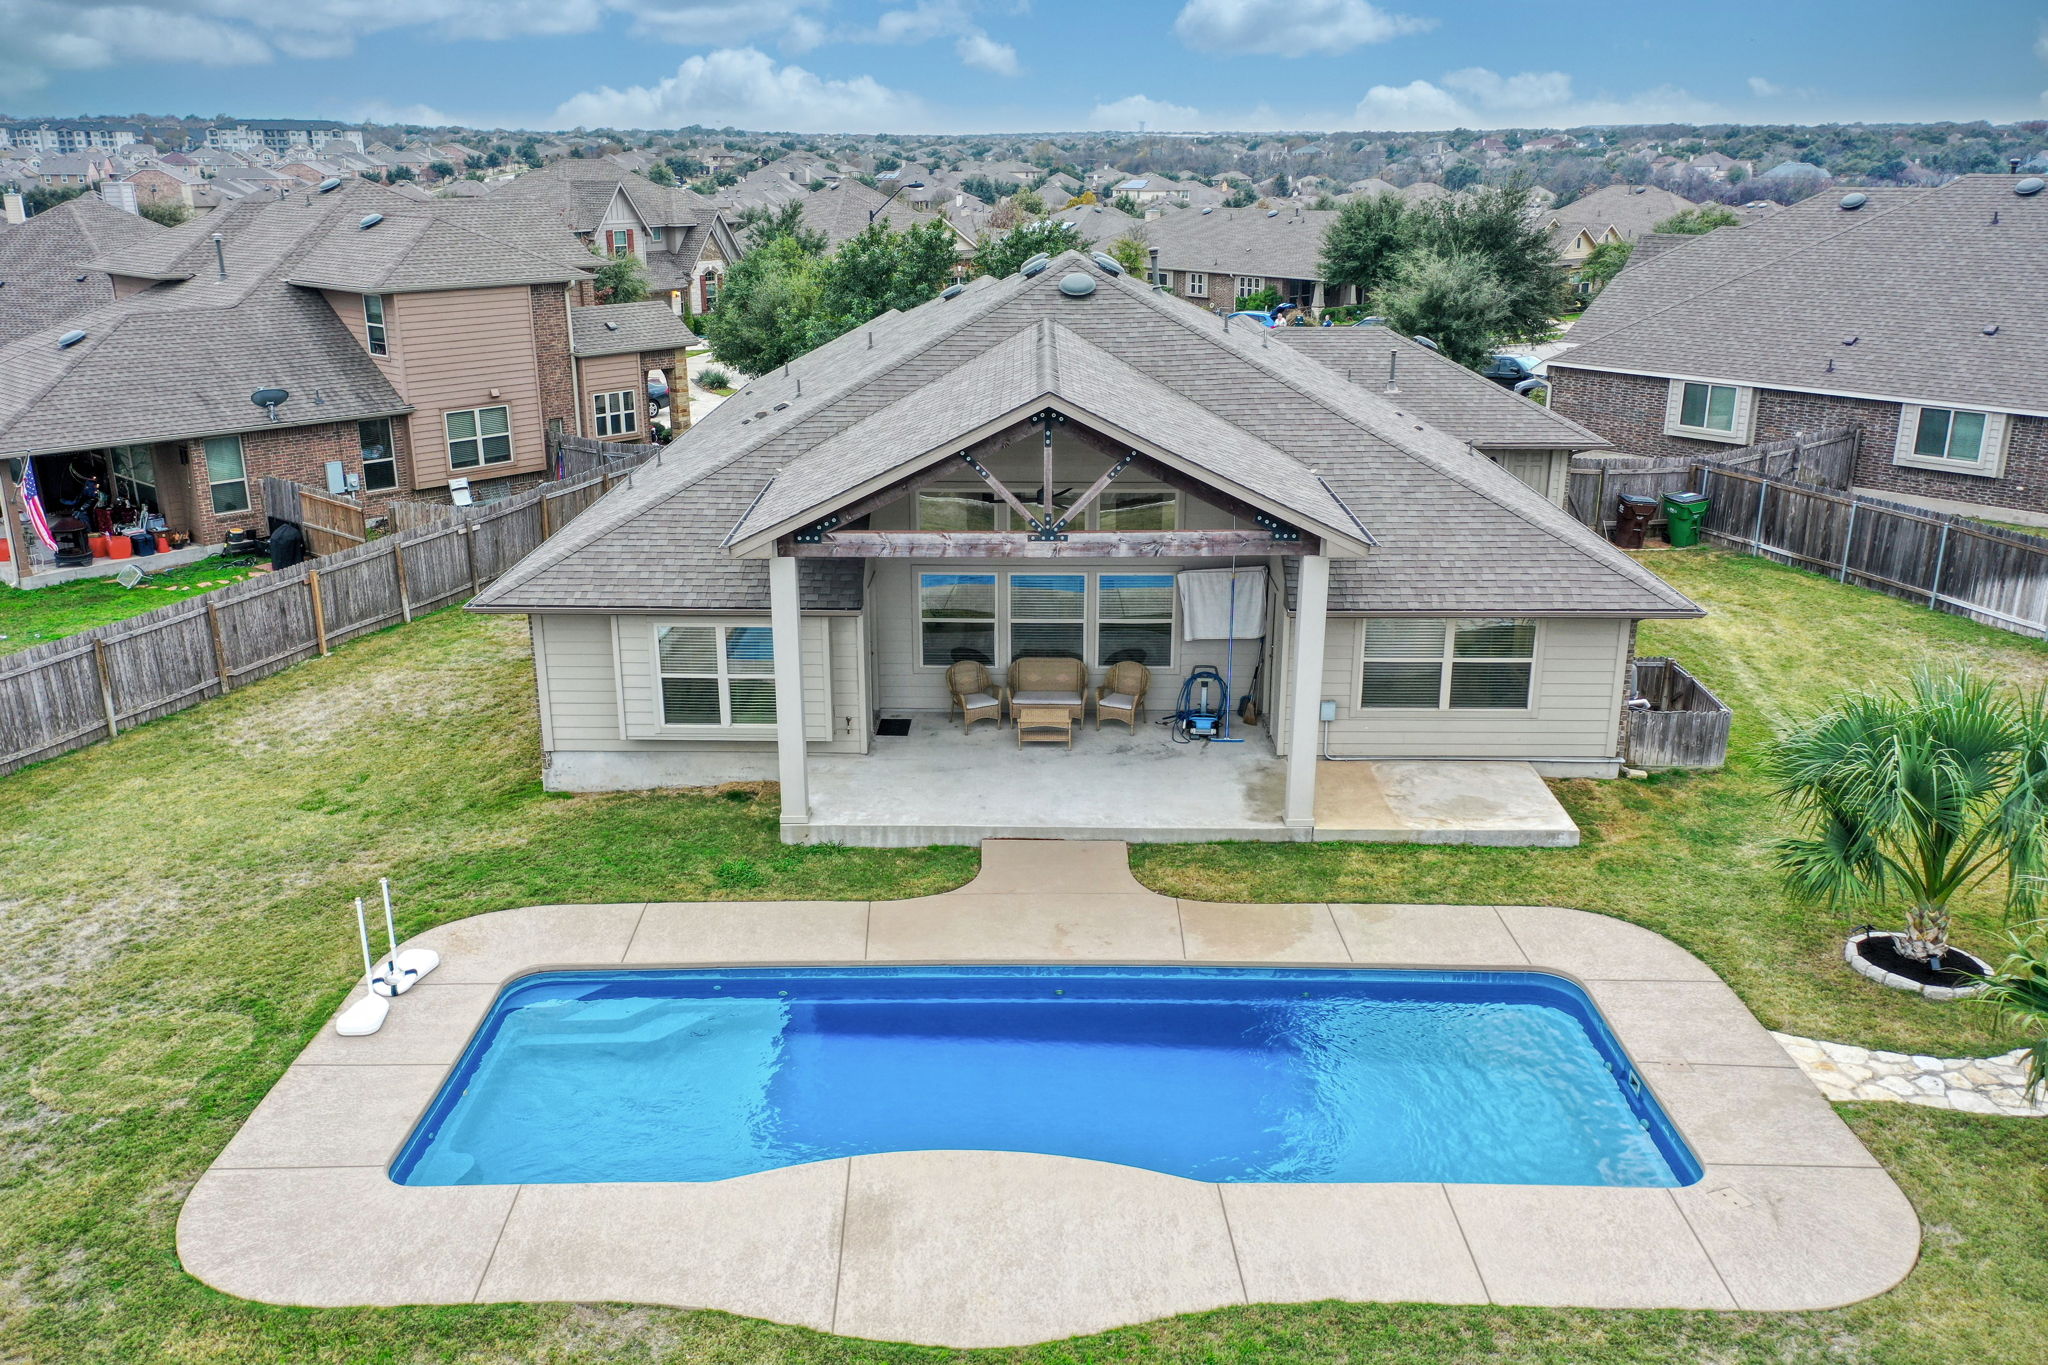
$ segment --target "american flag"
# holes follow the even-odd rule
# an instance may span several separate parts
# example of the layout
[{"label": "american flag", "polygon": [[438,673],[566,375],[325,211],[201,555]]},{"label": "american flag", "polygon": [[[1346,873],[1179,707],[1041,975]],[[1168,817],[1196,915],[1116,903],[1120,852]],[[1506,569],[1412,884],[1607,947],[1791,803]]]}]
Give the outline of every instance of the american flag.
[{"label": "american flag", "polygon": [[55,542],[42,501],[33,459],[24,460],[26,471],[21,490],[29,521],[35,533],[47,548],[55,549]]}]

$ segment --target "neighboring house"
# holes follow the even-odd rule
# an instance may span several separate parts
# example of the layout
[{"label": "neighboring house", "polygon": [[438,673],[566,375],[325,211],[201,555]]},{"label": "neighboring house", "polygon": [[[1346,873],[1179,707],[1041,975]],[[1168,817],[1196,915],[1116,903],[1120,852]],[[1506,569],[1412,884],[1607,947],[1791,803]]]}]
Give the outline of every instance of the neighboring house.
[{"label": "neighboring house", "polygon": [[114,301],[113,283],[106,272],[82,268],[84,264],[165,232],[164,227],[115,207],[88,193],[0,230],[0,346]]},{"label": "neighboring house", "polygon": [[[570,343],[572,294],[587,291],[593,260],[559,223],[511,212],[491,226],[455,213],[456,201],[416,203],[363,181],[330,192],[235,205],[187,226],[156,232],[78,264],[112,277],[112,301],[82,309],[0,346],[0,469],[13,468],[0,493],[18,515],[20,466],[32,461],[50,507],[62,507],[90,477],[123,506],[154,513],[201,544],[219,543],[231,526],[264,525],[260,476],[273,474],[324,487],[334,466],[373,509],[393,496],[445,498],[450,480],[467,479],[483,499],[536,480],[546,470],[549,431],[586,433],[590,425],[576,395]],[[275,387],[290,395],[269,412],[250,396]]]},{"label": "neighboring house", "polygon": [[902,231],[932,221],[946,222],[958,252],[971,255],[973,238],[942,215],[924,212],[898,198],[890,199],[857,181],[845,181],[836,187],[805,194],[802,199],[805,225],[823,234],[831,251],[876,221]]},{"label": "neighboring house", "polygon": [[645,264],[651,290],[672,302],[687,302],[687,312],[709,311],[724,271],[740,252],[713,202],[686,187],[661,185],[606,161],[567,158],[495,186],[477,210],[487,223],[499,205],[528,205],[546,209],[590,247],[606,254],[633,254]]},{"label": "neighboring house", "polygon": [[1143,233],[1151,246],[1153,283],[1180,297],[1225,312],[1240,300],[1275,288],[1286,302],[1313,309],[1355,302],[1351,285],[1326,292],[1320,262],[1323,235],[1338,211],[1299,208],[1267,209],[1252,208],[1177,211],[1146,222]]},{"label": "neighboring house", "polygon": [[1155,176],[1141,176],[1124,180],[1115,184],[1107,197],[1114,198],[1128,196],[1141,206],[1181,196],[1180,183]]},{"label": "neighboring house", "polygon": [[1656,186],[1607,185],[1547,213],[1545,223],[1566,267],[1576,270],[1597,246],[1638,240],[1656,224],[1680,212],[1696,207],[1696,202]]},{"label": "neighboring house", "polygon": [[[649,371],[660,371],[673,393],[686,373],[679,353],[702,342],[662,299],[636,303],[572,308],[570,312],[571,353],[574,358],[576,391],[585,416],[583,433],[602,440],[643,443],[649,440],[647,379]],[[689,424],[688,403],[683,400],[671,405],[678,429]]]},{"label": "neighboring house", "polygon": [[[886,830],[812,809],[812,773],[858,784],[879,713],[921,712],[923,725],[946,725],[946,669],[956,661],[1078,660],[1092,685],[1115,660],[1146,665],[1153,716],[1168,711],[1193,667],[1227,664],[1268,718],[1244,739],[1286,760],[1267,838],[1314,838],[1319,755],[1527,760],[1549,775],[1614,776],[1636,622],[1700,614],[1690,601],[1505,471],[1378,392],[1251,328],[1228,328],[1072,251],[1032,276],[974,280],[960,295],[882,317],[747,385],[618,490],[476,597],[472,610],[529,615],[534,633],[545,784],[556,790],[626,789],[778,778],[784,840],[887,840]],[[1178,575],[1237,564],[1267,569],[1262,622],[1226,661],[1222,628],[1189,629]],[[996,793],[1014,754],[1009,736],[964,736],[959,761],[984,765]],[[1041,533],[1022,514],[1042,505],[1049,465],[1051,499],[1072,519]],[[1150,799],[1136,784],[1118,795],[1135,812]]]},{"label": "neighboring house", "polygon": [[70,189],[91,188],[112,173],[112,167],[104,153],[85,152],[76,154],[63,154],[44,157],[37,173],[40,183],[45,186]]},{"label": "neighboring house", "polygon": [[1423,422],[1461,440],[1560,508],[1566,506],[1570,457],[1581,452],[1608,449],[1611,443],[1580,423],[1497,384],[1441,354],[1383,326],[1287,327],[1272,329],[1267,336],[1287,343]]},{"label": "neighboring house", "polygon": [[139,203],[150,204],[175,203],[187,208],[198,207],[201,197],[196,193],[206,182],[197,172],[178,165],[161,164],[134,170],[122,177],[122,182],[133,186]]},{"label": "neighboring house", "polygon": [[1844,424],[1862,433],[1854,482],[1873,492],[1943,510],[2017,512],[2048,525],[2048,339],[2040,329],[2042,261],[2048,260],[2048,196],[2037,179],[1971,174],[1934,189],[1876,189],[1812,197],[1757,224],[1720,229],[1626,267],[1571,330],[1572,348],[1550,361],[1552,407],[1602,434],[1628,455],[1714,457],[1736,447]]}]

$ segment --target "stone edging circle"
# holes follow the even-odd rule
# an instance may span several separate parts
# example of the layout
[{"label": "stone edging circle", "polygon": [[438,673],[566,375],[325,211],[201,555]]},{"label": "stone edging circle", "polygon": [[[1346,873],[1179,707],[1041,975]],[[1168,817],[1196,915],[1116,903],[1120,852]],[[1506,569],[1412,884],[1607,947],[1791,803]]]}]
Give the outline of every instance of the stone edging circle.
[{"label": "stone edging circle", "polygon": [[1946,987],[1925,985],[1872,964],[1856,951],[1857,945],[1870,938],[1897,938],[1896,934],[1888,931],[1864,930],[1849,936],[1844,946],[1844,960],[1855,972],[1890,988],[1917,993],[1935,1001],[1952,1001],[1968,999],[1983,994],[1989,987],[1983,984],[1961,987]]}]

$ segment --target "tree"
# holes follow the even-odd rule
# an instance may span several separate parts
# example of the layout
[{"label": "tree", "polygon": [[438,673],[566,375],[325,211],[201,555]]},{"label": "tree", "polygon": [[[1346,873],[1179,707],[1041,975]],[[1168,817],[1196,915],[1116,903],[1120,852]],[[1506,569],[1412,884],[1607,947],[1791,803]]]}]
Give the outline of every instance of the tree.
[{"label": "tree", "polygon": [[649,282],[642,261],[629,251],[607,256],[593,244],[589,249],[603,261],[594,275],[594,288],[600,302],[618,304],[644,301],[649,295]]},{"label": "tree", "polygon": [[1282,301],[1282,295],[1277,287],[1268,286],[1260,290],[1240,297],[1235,300],[1235,310],[1240,311],[1269,312],[1280,305]]},{"label": "tree", "polygon": [[648,167],[645,173],[647,178],[653,183],[666,186],[672,186],[676,184],[676,177],[674,171],[664,162],[655,162]]},{"label": "tree", "polygon": [[1340,210],[1342,206],[1338,200],[1328,190],[1324,190],[1319,193],[1311,205],[1312,209],[1319,211],[1333,211]]},{"label": "tree", "polygon": [[409,165],[396,165],[387,169],[385,173],[385,183],[390,184],[395,184],[401,181],[414,181],[416,177],[415,173]]},{"label": "tree", "polygon": [[38,185],[25,191],[24,200],[26,212],[31,215],[43,212],[83,195],[87,191],[82,187],[58,187]]},{"label": "tree", "polygon": [[797,242],[803,251],[811,255],[822,255],[828,246],[828,240],[823,232],[807,227],[802,199],[791,199],[774,208],[758,205],[741,210],[735,220],[735,226],[743,236],[743,241],[750,252],[778,238],[789,238]]},{"label": "tree", "polygon": [[957,258],[954,233],[943,220],[931,219],[898,232],[886,222],[876,222],[842,244],[826,263],[821,275],[818,311],[812,327],[813,345],[821,344],[892,309],[907,310],[933,298],[952,281]]},{"label": "tree", "polygon": [[2031,1041],[2027,1048],[2028,1074],[2027,1098],[2034,1099],[2048,1083],[2048,927],[2038,922],[2031,936],[2011,935],[2013,951],[1995,976],[1982,1000],[1998,1009],[2006,1025],[2023,1031]]},{"label": "tree", "polygon": [[1322,243],[1321,268],[1326,285],[1350,285],[1367,294],[1390,280],[1402,254],[1411,247],[1420,218],[1401,197],[1389,192],[1364,197],[1343,206],[1338,217],[1326,229]]},{"label": "tree", "polygon": [[1387,325],[1405,335],[1429,338],[1445,355],[1469,368],[1479,368],[1509,328],[1510,306],[1508,296],[1485,260],[1475,255],[1452,255],[1432,248],[1404,253],[1390,279],[1370,294],[1372,309],[1387,320]]},{"label": "tree", "polygon": [[1922,673],[1905,690],[1856,692],[1784,736],[1770,753],[1769,766],[1805,832],[1776,842],[1774,856],[1795,894],[1839,908],[1904,907],[1907,932],[1897,940],[1901,953],[1939,968],[1949,945],[1952,903],[1959,895],[2002,879],[2008,915],[2039,914],[2048,864],[2048,719],[2043,696],[1970,676]]},{"label": "tree", "polygon": [[1727,207],[1717,204],[1706,204],[1679,212],[1655,224],[1653,232],[1686,235],[1701,235],[1722,227],[1740,225],[1741,218]]},{"label": "tree", "polygon": [[429,164],[429,172],[437,178],[445,180],[455,178],[457,170],[453,164],[445,160],[437,160]]},{"label": "tree", "polygon": [[539,168],[542,164],[542,159],[539,153],[537,139],[529,138],[519,144],[516,152],[518,159],[529,168]]},{"label": "tree", "polygon": [[1015,273],[1025,261],[1039,254],[1053,254],[1083,248],[1083,240],[1075,229],[1060,221],[1042,220],[1017,227],[996,237],[983,236],[978,243],[972,266],[977,273],[1001,278]]},{"label": "tree", "polygon": [[821,290],[822,259],[794,235],[778,235],[749,250],[728,272],[718,293],[715,309],[703,317],[701,329],[718,360],[748,373],[761,374],[804,354],[813,344],[811,337]]},{"label": "tree", "polygon": [[1455,193],[1471,187],[1479,182],[1482,173],[1478,167],[1468,162],[1460,162],[1447,167],[1443,172],[1442,181],[1446,189]]},{"label": "tree", "polygon": [[1626,264],[1632,252],[1633,243],[1625,241],[1599,243],[1582,262],[1578,273],[1581,280],[1590,284],[1595,293],[1606,286]]},{"label": "tree", "polygon": [[1107,253],[1120,264],[1128,275],[1140,280],[1146,279],[1150,269],[1150,244],[1139,231],[1132,229],[1124,232],[1108,244]]},{"label": "tree", "polygon": [[1141,204],[1131,195],[1126,193],[1117,195],[1112,202],[1114,207],[1125,214],[1135,217],[1141,216],[1143,211]]},{"label": "tree", "polygon": [[1544,335],[1569,304],[1565,270],[1556,246],[1531,203],[1532,191],[1524,184],[1478,188],[1454,199],[1440,199],[1425,207],[1417,241],[1446,256],[1474,258],[1483,265],[1503,292],[1507,312],[1500,339],[1519,339]]},{"label": "tree", "polygon": [[190,220],[190,211],[181,203],[170,201],[144,201],[137,204],[137,212],[142,217],[166,227],[179,226]]},{"label": "tree", "polygon": [[1249,207],[1256,202],[1257,196],[1251,185],[1237,185],[1225,199],[1223,206],[1227,208],[1238,208]]}]

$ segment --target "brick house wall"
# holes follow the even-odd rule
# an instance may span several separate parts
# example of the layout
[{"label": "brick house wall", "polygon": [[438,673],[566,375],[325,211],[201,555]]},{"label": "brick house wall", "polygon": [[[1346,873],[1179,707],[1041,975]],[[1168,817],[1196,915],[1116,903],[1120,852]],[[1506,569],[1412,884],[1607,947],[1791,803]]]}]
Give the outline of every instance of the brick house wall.
[{"label": "brick house wall", "polygon": [[530,290],[535,360],[539,385],[543,431],[580,432],[571,356],[567,285],[533,285]]},{"label": "brick house wall", "polygon": [[[322,424],[258,428],[240,433],[251,506],[247,512],[214,513],[203,439],[180,443],[188,462],[182,466],[187,480],[181,496],[190,524],[175,528],[188,531],[199,544],[219,544],[230,527],[245,527],[264,534],[268,530],[267,512],[263,505],[261,479],[267,475],[285,478],[316,489],[326,489],[326,463],[339,459],[350,473],[362,474],[360,438],[355,420]],[[391,419],[393,447],[398,457],[399,487],[363,493],[362,501],[373,517],[393,498],[415,496],[406,488],[410,466],[410,441],[403,417]],[[165,497],[167,513],[173,499]]]},{"label": "brick house wall", "polygon": [[[1832,427],[1851,426],[1861,432],[1854,484],[1885,493],[2048,513],[2048,420],[2021,416],[2009,419],[2003,478],[1989,478],[1893,464],[1901,405],[1877,400],[1756,388],[1754,442],[1764,443]],[[1717,457],[1738,448],[1725,443],[1667,435],[1663,429],[1670,381],[1660,378],[1578,369],[1552,362],[1550,407],[1612,441],[1618,453],[1654,457]]]}]

